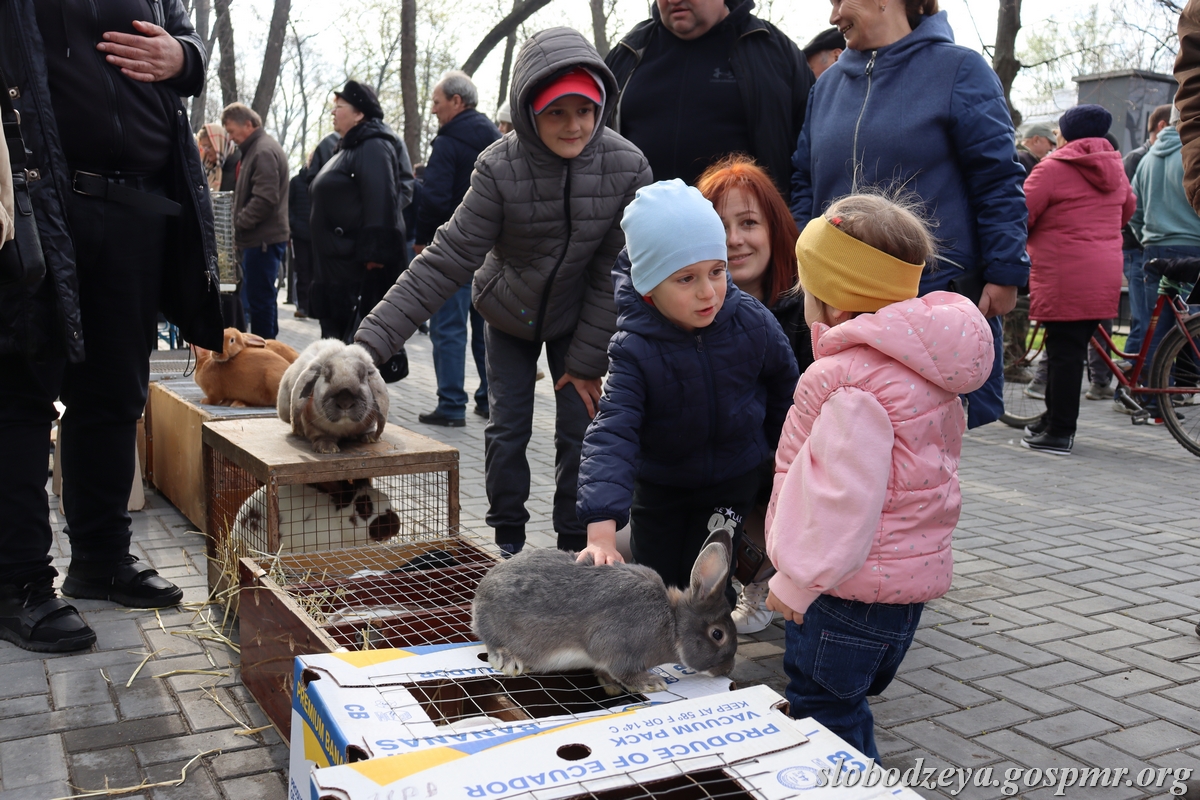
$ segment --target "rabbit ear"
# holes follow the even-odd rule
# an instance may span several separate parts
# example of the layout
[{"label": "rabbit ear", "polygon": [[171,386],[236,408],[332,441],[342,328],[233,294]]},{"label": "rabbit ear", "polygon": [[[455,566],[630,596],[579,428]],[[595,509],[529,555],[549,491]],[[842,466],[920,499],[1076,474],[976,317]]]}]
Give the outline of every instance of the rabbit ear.
[{"label": "rabbit ear", "polygon": [[243,340],[246,345],[251,347],[262,348],[266,346],[266,340],[259,336],[245,332],[243,335]]},{"label": "rabbit ear", "polygon": [[713,541],[710,535],[710,539],[702,550],[692,569],[690,591],[694,597],[708,597],[724,591],[729,569],[730,551],[721,541]]},{"label": "rabbit ear", "polygon": [[314,363],[307,368],[303,377],[304,382],[300,390],[299,399],[306,399],[312,395],[317,381],[322,373],[322,368],[318,363]]}]

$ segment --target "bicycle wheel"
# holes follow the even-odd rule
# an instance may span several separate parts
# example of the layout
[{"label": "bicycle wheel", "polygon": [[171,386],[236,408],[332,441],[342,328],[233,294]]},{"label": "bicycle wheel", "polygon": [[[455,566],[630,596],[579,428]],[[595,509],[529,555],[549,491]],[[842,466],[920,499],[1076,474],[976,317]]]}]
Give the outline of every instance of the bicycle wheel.
[{"label": "bicycle wheel", "polygon": [[[1005,348],[1004,385],[1004,410],[999,420],[1010,427],[1021,429],[1037,421],[1045,411],[1045,400],[1028,396],[1025,392],[1033,379],[1036,368],[1034,363],[1041,354],[1042,348],[1041,326],[1033,321],[1026,337],[1026,350],[1019,358],[1013,359],[1009,346]],[[1005,332],[1010,332],[1006,323]]]},{"label": "bicycle wheel", "polygon": [[[1193,347],[1200,347],[1200,315],[1186,321],[1188,336],[1184,336],[1177,326],[1165,335],[1156,352],[1150,376],[1150,387],[1158,389],[1174,386],[1200,386],[1200,364],[1197,363]],[[1158,407],[1165,426],[1182,446],[1194,455],[1200,456],[1200,406],[1190,405],[1176,405],[1184,398],[1192,399],[1197,395],[1158,395]]]}]

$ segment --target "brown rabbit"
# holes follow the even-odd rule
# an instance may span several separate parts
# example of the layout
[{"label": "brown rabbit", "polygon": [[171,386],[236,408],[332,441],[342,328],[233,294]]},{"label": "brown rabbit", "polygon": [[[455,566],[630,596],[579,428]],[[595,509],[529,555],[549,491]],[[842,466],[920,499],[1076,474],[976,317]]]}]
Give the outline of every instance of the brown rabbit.
[{"label": "brown rabbit", "polygon": [[223,352],[218,354],[199,348],[194,348],[197,364],[194,376],[195,383],[205,392],[204,404],[263,407],[275,405],[280,381],[289,364],[286,358],[264,347],[252,344],[251,339],[263,340],[250,334],[243,334],[234,328],[228,328],[225,332]]},{"label": "brown rabbit", "polygon": [[290,364],[294,362],[298,356],[298,352],[289,345],[281,341],[273,339],[268,340],[254,334],[242,332],[232,327],[224,329],[224,347],[221,353],[213,353],[213,361],[228,361],[247,348],[263,348],[280,356]]}]

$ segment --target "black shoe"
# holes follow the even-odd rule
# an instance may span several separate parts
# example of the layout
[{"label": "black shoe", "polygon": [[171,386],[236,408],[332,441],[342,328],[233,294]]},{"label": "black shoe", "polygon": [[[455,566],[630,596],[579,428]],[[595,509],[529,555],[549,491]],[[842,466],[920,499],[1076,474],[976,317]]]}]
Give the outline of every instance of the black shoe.
[{"label": "black shoe", "polygon": [[1023,438],[1021,445],[1032,450],[1063,456],[1069,456],[1072,451],[1074,436],[1055,436],[1046,431],[1034,436]]},{"label": "black shoe", "polygon": [[523,550],[524,543],[502,543],[498,545],[503,558],[507,559],[519,553]]},{"label": "black shoe", "polygon": [[465,426],[465,418],[449,418],[435,410],[435,411],[424,414],[420,414],[418,417],[419,422],[426,424],[439,426],[456,428]]},{"label": "black shoe", "polygon": [[1039,435],[1045,432],[1048,428],[1048,420],[1044,415],[1037,420],[1024,428],[1025,438],[1031,438]]},{"label": "black shoe", "polygon": [[476,403],[473,410],[476,415],[481,417],[485,419],[490,419],[490,411],[487,407],[483,407],[477,404]]},{"label": "black shoe", "polygon": [[177,605],[182,599],[183,591],[132,555],[128,555],[114,567],[94,565],[88,562],[73,560],[62,588],[62,594],[75,598],[106,600],[131,608],[163,608]]},{"label": "black shoe", "polygon": [[0,637],[24,649],[37,652],[71,652],[90,648],[96,641],[96,634],[82,619],[75,608],[56,596],[51,581],[40,585],[0,586]]}]

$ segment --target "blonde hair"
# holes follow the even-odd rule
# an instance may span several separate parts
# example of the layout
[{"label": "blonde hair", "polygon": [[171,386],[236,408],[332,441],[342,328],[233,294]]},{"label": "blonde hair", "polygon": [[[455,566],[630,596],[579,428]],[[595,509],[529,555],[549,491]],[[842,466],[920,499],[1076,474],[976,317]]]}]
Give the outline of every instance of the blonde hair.
[{"label": "blonde hair", "polygon": [[936,252],[936,242],[917,202],[902,196],[889,196],[881,194],[862,193],[843,197],[831,204],[824,214],[826,219],[844,233],[872,247],[909,264],[929,264]]}]

